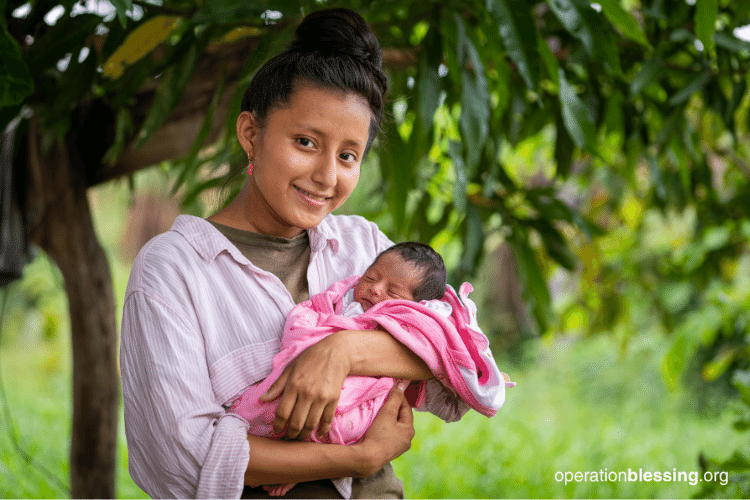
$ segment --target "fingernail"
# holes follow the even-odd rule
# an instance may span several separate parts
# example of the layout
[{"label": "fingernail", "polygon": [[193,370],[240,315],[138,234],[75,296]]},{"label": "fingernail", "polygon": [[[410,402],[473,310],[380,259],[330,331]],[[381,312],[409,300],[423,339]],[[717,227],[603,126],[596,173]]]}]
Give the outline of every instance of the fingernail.
[{"label": "fingernail", "polygon": [[401,391],[405,391],[405,390],[408,386],[408,382],[406,381],[400,381],[397,386]]}]

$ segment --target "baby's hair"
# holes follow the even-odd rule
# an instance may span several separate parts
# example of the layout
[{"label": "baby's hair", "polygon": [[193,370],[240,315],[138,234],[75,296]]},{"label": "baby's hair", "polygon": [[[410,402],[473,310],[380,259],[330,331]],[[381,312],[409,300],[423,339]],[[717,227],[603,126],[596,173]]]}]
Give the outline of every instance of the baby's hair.
[{"label": "baby's hair", "polygon": [[423,279],[419,286],[413,291],[414,301],[441,299],[445,292],[447,284],[447,271],[442,257],[433,249],[428,245],[418,242],[409,242],[402,242],[390,247],[379,254],[376,261],[383,255],[388,253],[395,252],[404,260],[413,264],[423,272]]}]

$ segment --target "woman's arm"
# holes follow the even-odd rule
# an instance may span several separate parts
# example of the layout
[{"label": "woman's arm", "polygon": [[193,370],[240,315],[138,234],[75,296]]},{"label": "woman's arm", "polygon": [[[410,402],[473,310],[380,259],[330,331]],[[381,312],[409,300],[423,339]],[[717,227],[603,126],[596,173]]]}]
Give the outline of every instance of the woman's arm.
[{"label": "woman's arm", "polygon": [[365,330],[361,331],[343,330],[330,335],[302,352],[287,368],[262,397],[261,401],[271,401],[281,396],[274,422],[274,431],[281,434],[286,427],[286,437],[304,439],[317,427],[321,436],[329,432],[344,380],[348,375],[383,376],[411,380],[425,380],[432,377],[430,370],[422,360],[387,332],[379,330]]},{"label": "woman's arm", "polygon": [[249,435],[250,459],[245,477],[245,484],[253,486],[290,483],[338,477],[364,477],[372,474],[409,449],[414,433],[412,411],[405,399],[401,388],[395,387],[368,430],[362,442],[349,446],[271,439]]}]

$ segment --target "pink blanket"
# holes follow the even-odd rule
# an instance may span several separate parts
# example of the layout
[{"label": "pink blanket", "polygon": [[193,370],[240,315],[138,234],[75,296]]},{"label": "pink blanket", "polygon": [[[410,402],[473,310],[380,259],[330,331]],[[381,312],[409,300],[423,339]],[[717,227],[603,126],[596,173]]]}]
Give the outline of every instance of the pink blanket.
[{"label": "pink blanket", "polygon": [[[403,300],[391,300],[379,303],[361,315],[354,317],[341,316],[344,295],[360,278],[356,276],[334,284],[326,291],[295,307],[286,322],[280,353],[274,357],[272,373],[263,381],[251,387],[232,405],[231,410],[248,420],[251,434],[275,437],[272,426],[278,400],[266,403],[257,401],[289,363],[305,349],[330,334],[340,330],[370,330],[380,327],[388,332],[422,358],[440,382],[453,390],[475,410],[487,416],[493,416],[504,402],[505,388],[515,385],[498,369],[489,352],[487,339],[476,326],[476,307],[467,297],[472,287],[466,282],[458,289],[463,302],[450,286],[442,299],[453,307],[451,315],[447,318],[420,303]],[[314,441],[343,444],[352,444],[361,439],[384,402],[390,390],[398,381],[387,377],[372,377],[350,376],[345,380],[331,430],[328,435],[320,439],[313,433],[311,437]],[[418,391],[408,397],[413,406],[421,406],[425,396],[425,383],[422,382]]]}]

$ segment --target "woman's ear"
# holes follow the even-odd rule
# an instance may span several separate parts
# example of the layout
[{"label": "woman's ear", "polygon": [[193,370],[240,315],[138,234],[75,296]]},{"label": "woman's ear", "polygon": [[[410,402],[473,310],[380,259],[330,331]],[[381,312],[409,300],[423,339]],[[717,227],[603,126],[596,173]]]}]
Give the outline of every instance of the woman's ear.
[{"label": "woman's ear", "polygon": [[249,159],[255,157],[255,150],[259,136],[259,127],[254,115],[248,111],[242,111],[238,117],[236,125],[237,136],[241,146],[248,155]]}]

